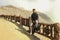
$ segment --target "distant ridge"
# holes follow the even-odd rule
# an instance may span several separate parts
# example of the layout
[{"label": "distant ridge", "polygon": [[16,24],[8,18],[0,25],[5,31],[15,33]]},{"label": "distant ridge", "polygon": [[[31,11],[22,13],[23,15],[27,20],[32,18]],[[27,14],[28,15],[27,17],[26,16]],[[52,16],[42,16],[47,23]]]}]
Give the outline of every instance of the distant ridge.
[{"label": "distant ridge", "polygon": [[[24,13],[26,15],[26,14],[31,14],[31,11],[26,10],[24,8],[17,8],[17,7],[10,5],[0,7],[0,9],[1,9],[0,12],[1,14],[4,14],[4,15],[16,15],[16,16],[19,16],[20,15],[23,16]],[[3,11],[4,13],[1,12]],[[2,11],[1,10],[2,10]],[[4,10],[4,11],[3,10]]]},{"label": "distant ridge", "polygon": [[[10,5],[6,5],[8,6],[4,6],[0,7],[0,16],[1,14],[6,15],[12,15],[21,16],[25,18],[29,18],[31,15],[32,11],[26,10],[23,8],[18,8],[14,6]],[[46,23],[53,23],[52,19],[47,15],[43,13],[40,13],[39,11],[39,22]]]}]

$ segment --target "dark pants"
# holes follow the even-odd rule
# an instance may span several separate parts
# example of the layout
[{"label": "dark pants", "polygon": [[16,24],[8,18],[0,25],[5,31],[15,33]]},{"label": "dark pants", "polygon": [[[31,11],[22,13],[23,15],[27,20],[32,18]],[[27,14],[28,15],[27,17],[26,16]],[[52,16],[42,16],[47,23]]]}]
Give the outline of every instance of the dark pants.
[{"label": "dark pants", "polygon": [[32,29],[32,34],[33,34],[39,30],[39,26],[36,27],[35,24],[33,24]]}]

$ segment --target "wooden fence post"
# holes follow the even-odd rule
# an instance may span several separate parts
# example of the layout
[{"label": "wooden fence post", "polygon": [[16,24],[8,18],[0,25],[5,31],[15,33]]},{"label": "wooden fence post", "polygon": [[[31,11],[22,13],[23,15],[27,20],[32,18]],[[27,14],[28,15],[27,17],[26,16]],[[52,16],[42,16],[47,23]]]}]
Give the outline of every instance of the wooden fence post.
[{"label": "wooden fence post", "polygon": [[20,15],[20,26],[22,26],[22,17]]},{"label": "wooden fence post", "polygon": [[58,23],[55,23],[54,26],[54,39],[52,40],[59,40],[59,28]]}]

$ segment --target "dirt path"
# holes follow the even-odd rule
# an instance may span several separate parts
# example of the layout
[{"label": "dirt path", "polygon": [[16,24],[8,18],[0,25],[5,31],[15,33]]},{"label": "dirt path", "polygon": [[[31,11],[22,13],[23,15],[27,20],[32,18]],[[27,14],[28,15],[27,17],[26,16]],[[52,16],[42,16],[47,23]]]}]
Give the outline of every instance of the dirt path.
[{"label": "dirt path", "polygon": [[16,25],[12,23],[0,18],[0,40],[30,40],[26,35],[16,30],[17,29],[19,29]]},{"label": "dirt path", "polygon": [[34,35],[36,36],[29,35],[26,31],[27,30],[23,28],[25,27],[21,27],[20,25],[16,24],[16,25],[13,23],[5,20],[1,18],[0,19],[0,40],[51,40],[41,35],[35,33]]}]

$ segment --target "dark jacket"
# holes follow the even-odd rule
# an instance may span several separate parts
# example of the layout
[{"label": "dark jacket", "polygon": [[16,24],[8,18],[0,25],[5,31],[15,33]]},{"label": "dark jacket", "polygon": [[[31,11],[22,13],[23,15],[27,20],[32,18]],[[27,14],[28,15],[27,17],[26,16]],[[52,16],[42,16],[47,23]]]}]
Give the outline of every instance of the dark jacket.
[{"label": "dark jacket", "polygon": [[36,13],[32,13],[31,17],[32,21],[34,21],[38,20],[38,14]]}]

